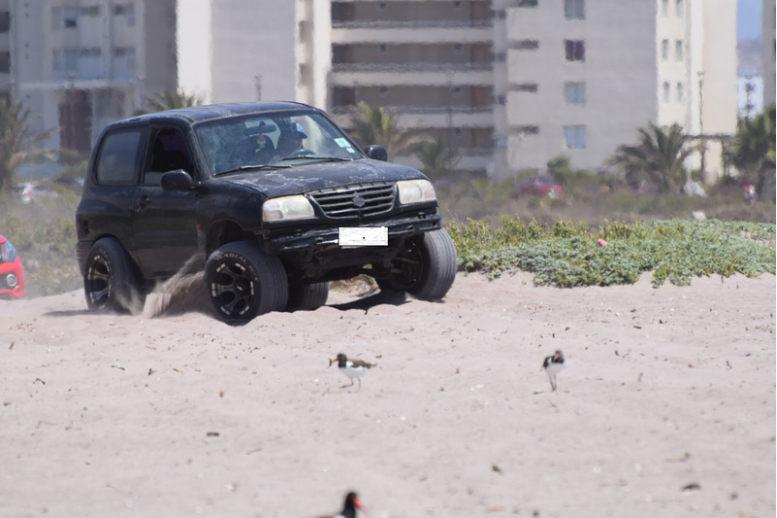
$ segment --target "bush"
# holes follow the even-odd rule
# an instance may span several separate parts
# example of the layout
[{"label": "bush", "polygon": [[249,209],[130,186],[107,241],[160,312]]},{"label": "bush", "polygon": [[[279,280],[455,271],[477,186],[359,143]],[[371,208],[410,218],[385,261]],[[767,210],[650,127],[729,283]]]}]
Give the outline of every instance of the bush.
[{"label": "bush", "polygon": [[18,251],[25,270],[26,294],[31,297],[56,294],[78,289],[81,285],[81,278],[75,255],[76,232],[74,218],[76,200],[74,195],[45,201],[30,205],[25,205],[10,197],[3,197],[0,202],[4,209],[0,219],[0,233],[10,240]]},{"label": "bush", "polygon": [[[692,278],[716,274],[727,277],[735,273],[751,276],[775,272],[775,225],[763,223],[675,220],[645,224],[612,223],[590,230],[584,223],[558,221],[552,226],[542,225],[534,221],[526,225],[516,218],[504,218],[502,227],[495,229],[484,223],[470,220],[464,225],[455,222],[447,226],[459,252],[459,269],[468,272],[481,271],[493,278],[505,272],[521,270],[535,273],[534,283],[567,287],[634,283],[642,272],[653,271],[653,284],[658,287],[666,280],[678,285],[689,285]],[[597,244],[600,239],[608,243],[604,247]]]}]

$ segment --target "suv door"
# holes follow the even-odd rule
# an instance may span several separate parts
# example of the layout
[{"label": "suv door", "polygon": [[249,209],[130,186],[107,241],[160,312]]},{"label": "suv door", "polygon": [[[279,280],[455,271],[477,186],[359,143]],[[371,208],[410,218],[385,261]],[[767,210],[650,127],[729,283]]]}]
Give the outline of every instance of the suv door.
[{"label": "suv door", "polygon": [[195,211],[199,196],[195,191],[164,191],[160,185],[161,176],[166,172],[182,169],[197,179],[197,174],[192,159],[193,155],[182,130],[174,126],[156,126],[151,129],[148,149],[141,169],[139,186],[130,210],[138,263],[145,278],[166,277],[178,271],[198,251],[198,234]]},{"label": "suv door", "polygon": [[103,236],[113,236],[118,239],[127,252],[134,256],[135,246],[129,205],[136,195],[140,160],[144,153],[144,146],[147,139],[147,127],[140,125],[118,127],[107,132],[100,142],[89,180],[85,185],[90,194],[79,206],[77,219],[80,236],[93,239]]}]

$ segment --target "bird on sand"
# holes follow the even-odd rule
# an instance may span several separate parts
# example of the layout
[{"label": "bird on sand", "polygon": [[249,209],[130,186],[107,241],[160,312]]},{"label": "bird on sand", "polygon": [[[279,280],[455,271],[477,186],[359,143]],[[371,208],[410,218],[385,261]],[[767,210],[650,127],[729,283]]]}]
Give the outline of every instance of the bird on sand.
[{"label": "bird on sand", "polygon": [[349,492],[345,498],[343,509],[336,515],[323,517],[321,518],[356,518],[356,509],[366,512],[356,492]]},{"label": "bird on sand", "polygon": [[552,391],[555,391],[557,387],[556,376],[566,367],[566,362],[561,350],[556,350],[554,354],[545,358],[542,366],[547,374],[551,384]]},{"label": "bird on sand", "polygon": [[339,371],[351,380],[351,385],[345,385],[341,388],[349,387],[354,385],[354,379],[359,380],[359,388],[361,388],[361,376],[368,372],[371,368],[376,366],[376,364],[371,364],[359,359],[348,359],[344,353],[339,353],[334,360],[330,359],[329,364],[330,368],[333,363],[337,363]]}]

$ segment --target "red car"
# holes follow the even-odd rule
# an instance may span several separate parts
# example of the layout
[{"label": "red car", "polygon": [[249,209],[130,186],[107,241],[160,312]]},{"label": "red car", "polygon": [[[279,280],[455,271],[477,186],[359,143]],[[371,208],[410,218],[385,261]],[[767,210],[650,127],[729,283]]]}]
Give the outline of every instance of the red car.
[{"label": "red car", "polygon": [[4,236],[0,235],[0,297],[21,298],[25,292],[24,269],[20,259],[16,250],[8,240]]},{"label": "red car", "polygon": [[523,180],[518,186],[518,192],[519,196],[546,196],[550,198],[563,198],[564,190],[550,175],[539,175],[530,177]]}]

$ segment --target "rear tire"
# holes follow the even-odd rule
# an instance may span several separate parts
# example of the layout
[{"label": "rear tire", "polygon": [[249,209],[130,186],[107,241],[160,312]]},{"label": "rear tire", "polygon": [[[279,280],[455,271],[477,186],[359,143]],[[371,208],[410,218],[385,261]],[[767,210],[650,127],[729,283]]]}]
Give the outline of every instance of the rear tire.
[{"label": "rear tire", "polygon": [[282,311],[286,306],[288,299],[288,283],[285,270],[280,260],[276,257],[266,255],[253,241],[239,241],[224,245],[212,253],[205,266],[205,277],[208,292],[216,314],[222,321],[235,325],[244,324],[259,315],[274,311]]},{"label": "rear tire", "polygon": [[100,312],[139,312],[143,307],[145,300],[145,292],[139,290],[136,274],[129,256],[117,239],[107,236],[96,241],[91,248],[86,258],[84,278],[84,289],[88,310]]},{"label": "rear tire", "polygon": [[447,293],[455,280],[457,265],[457,254],[455,246],[447,231],[441,228],[424,234],[421,239],[407,242],[404,249],[394,261],[394,268],[400,271],[388,279],[378,279],[378,284],[382,291],[405,291],[422,300],[436,301],[442,299]]},{"label": "rear tire", "polygon": [[330,286],[330,282],[322,282],[318,283],[297,285],[289,288],[289,297],[286,309],[291,311],[298,310],[315,310],[326,304],[328,298]]}]

